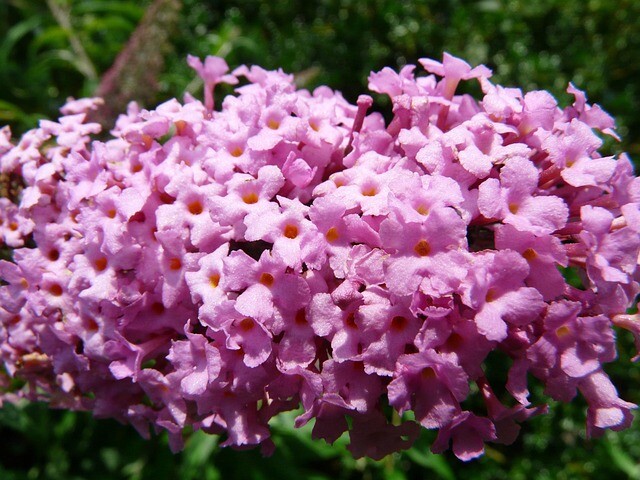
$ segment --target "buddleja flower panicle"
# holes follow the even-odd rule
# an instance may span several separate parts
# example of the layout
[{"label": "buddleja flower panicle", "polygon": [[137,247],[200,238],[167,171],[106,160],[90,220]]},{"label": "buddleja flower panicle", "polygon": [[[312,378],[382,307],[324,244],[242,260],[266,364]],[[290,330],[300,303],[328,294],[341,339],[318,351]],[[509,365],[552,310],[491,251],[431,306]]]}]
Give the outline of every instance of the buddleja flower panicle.
[{"label": "buddleja flower panicle", "polygon": [[[187,95],[146,111],[131,103],[105,141],[91,140],[100,128],[86,118],[103,103],[100,99],[70,100],[58,121],[45,121],[13,144],[8,128],[0,129],[0,174],[22,188],[0,199],[0,244],[11,260],[0,260],[0,357],[4,365],[2,401],[45,400],[57,407],[86,410],[132,424],[146,437],[150,427],[168,432],[172,449],[181,449],[185,428],[226,436],[223,446],[261,445],[266,454],[273,450],[268,420],[284,411],[302,408],[296,427],[314,420],[313,436],[332,442],[348,431],[354,456],[380,457],[411,446],[421,428],[438,429],[433,452],[449,449],[465,462],[482,454],[485,442],[513,443],[523,421],[547,411],[546,405],[530,405],[527,377],[539,379],[552,399],[569,402],[579,393],[588,401],[587,431],[590,436],[630,426],[634,404],[621,399],[602,367],[616,358],[615,327],[631,330],[640,346],[640,319],[627,311],[638,293],[640,183],[627,156],[602,157],[602,134],[616,137],[614,120],[571,84],[567,90],[576,100],[563,110],[547,91],[526,92],[493,84],[488,69],[445,54],[442,62],[420,59],[428,75],[420,75],[412,64],[397,72],[387,67],[369,77],[370,90],[390,96],[394,116],[387,125],[380,113],[367,113],[374,100],[362,94],[354,106],[332,89],[298,90],[287,73],[242,66],[230,73],[224,59],[189,57],[188,62],[204,79],[205,103]],[[489,355],[496,351],[510,362],[505,398],[499,399],[492,388]],[[217,83],[240,84],[216,111],[213,92]],[[479,81],[484,97],[455,94],[460,81]],[[576,272],[581,285],[567,283],[559,269]],[[485,408],[470,411],[468,397],[477,396]]]}]

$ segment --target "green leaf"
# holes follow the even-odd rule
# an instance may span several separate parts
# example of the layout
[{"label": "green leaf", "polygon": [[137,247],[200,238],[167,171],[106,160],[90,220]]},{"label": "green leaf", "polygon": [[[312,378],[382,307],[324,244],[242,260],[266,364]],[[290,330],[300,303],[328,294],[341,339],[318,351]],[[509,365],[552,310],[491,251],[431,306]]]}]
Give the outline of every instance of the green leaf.
[{"label": "green leaf", "polygon": [[67,37],[68,37],[67,33],[58,25],[53,25],[42,30],[35,37],[29,46],[29,55],[33,56],[37,55],[37,51],[44,50],[55,48],[65,48],[68,44]]},{"label": "green leaf", "polygon": [[25,432],[28,428],[30,423],[28,417],[24,414],[23,410],[10,403],[5,403],[0,410],[0,425],[5,426],[20,432]]},{"label": "green leaf", "polygon": [[605,443],[606,449],[613,463],[620,471],[625,473],[630,479],[640,479],[640,465],[629,455],[621,448],[619,437],[614,432],[607,432],[607,442]]},{"label": "green leaf", "polygon": [[23,111],[16,105],[6,101],[0,100],[0,121],[17,121],[25,115]]},{"label": "green leaf", "polygon": [[455,475],[452,469],[448,464],[444,456],[434,454],[430,452],[424,452],[415,447],[406,451],[405,453],[412,461],[421,466],[429,469],[435,472],[444,480],[455,480]]},{"label": "green leaf", "polygon": [[576,267],[564,267],[558,266],[558,268],[567,282],[572,286],[579,289],[584,290],[585,288],[583,281],[580,274],[580,270]]},{"label": "green leaf", "polygon": [[117,449],[109,447],[104,448],[100,449],[99,455],[107,469],[111,472],[114,472],[120,465],[121,460],[120,455]]},{"label": "green leaf", "polygon": [[195,469],[199,469],[206,465],[209,461],[218,444],[218,437],[201,431],[197,431],[192,434],[187,443],[183,454],[184,456],[184,462],[187,467]]},{"label": "green leaf", "polygon": [[142,17],[148,2],[133,2],[129,1],[125,2],[121,1],[117,2],[113,1],[95,0],[83,1],[78,2],[73,6],[72,15],[79,16],[90,14],[99,14],[103,16],[106,14],[110,14],[114,16],[126,17],[137,23]]},{"label": "green leaf", "polygon": [[110,15],[112,16],[99,16],[87,18],[83,25],[83,31],[84,35],[90,35],[93,33],[98,33],[103,34],[108,31],[109,35],[120,34],[124,34],[127,36],[135,29],[136,23],[128,20],[124,18]]},{"label": "green leaf", "polygon": [[407,478],[405,474],[400,470],[396,469],[390,470],[385,469],[383,470],[384,478],[386,480],[407,480]]},{"label": "green leaf", "polygon": [[[0,64],[5,66],[10,63],[9,59],[11,52],[17,43],[26,35],[41,25],[42,21],[41,17],[30,17],[10,28],[4,35],[3,38],[2,43],[0,43]],[[4,66],[0,71],[4,70]]]}]

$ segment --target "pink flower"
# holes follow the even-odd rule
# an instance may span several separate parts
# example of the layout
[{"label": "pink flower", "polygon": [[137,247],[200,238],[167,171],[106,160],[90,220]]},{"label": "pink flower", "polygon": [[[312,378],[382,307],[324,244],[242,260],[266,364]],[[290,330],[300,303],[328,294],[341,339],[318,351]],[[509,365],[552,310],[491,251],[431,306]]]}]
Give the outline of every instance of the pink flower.
[{"label": "pink flower", "polygon": [[606,374],[601,369],[585,378],[580,384],[579,388],[587,400],[589,405],[587,415],[587,432],[590,437],[598,437],[602,435],[606,429],[611,429],[617,431],[627,428],[631,425],[633,418],[631,410],[637,408],[637,405],[624,401],[618,397],[617,391]]},{"label": "pink flower", "polygon": [[545,307],[542,296],[536,289],[523,286],[523,281],[527,277],[529,268],[525,260],[519,255],[511,251],[494,252],[475,256],[473,268],[469,270],[469,276],[465,285],[465,290],[462,301],[476,310],[475,320],[479,332],[486,336],[487,340],[502,341],[507,337],[508,324],[522,326],[534,322]]},{"label": "pink flower", "polygon": [[309,322],[317,336],[327,338],[331,343],[334,358],[339,361],[352,360],[361,361],[362,347],[361,341],[364,334],[358,314],[358,309],[362,301],[360,295],[354,295],[354,300],[342,302],[338,299],[332,299],[328,293],[316,293],[311,299],[309,311]]},{"label": "pink flower", "polygon": [[316,338],[315,333],[308,321],[307,306],[295,312],[285,312],[281,319],[282,325],[282,337],[278,344],[277,358],[278,366],[281,370],[291,370],[297,367],[307,368],[316,358],[318,354],[316,347]]},{"label": "pink flower", "polygon": [[271,340],[272,336],[270,332],[262,321],[247,316],[233,309],[231,304],[227,303],[225,309],[220,312],[223,322],[223,329],[226,335],[226,340],[225,344],[228,349],[237,351],[242,357],[244,364],[250,368],[254,368],[263,364],[271,355],[273,346]]},{"label": "pink flower", "polygon": [[465,236],[465,226],[463,221],[457,213],[451,208],[441,208],[432,210],[425,219],[419,223],[409,222],[399,214],[393,215],[384,220],[380,226],[380,237],[386,250],[391,254],[386,263],[385,274],[386,282],[392,292],[401,295],[413,294],[421,281],[422,277],[428,273],[437,275],[442,265],[438,262],[439,256],[445,256],[452,250],[463,248],[466,241]]},{"label": "pink flower", "polygon": [[484,442],[496,439],[495,427],[489,419],[480,417],[468,411],[463,411],[447,425],[439,431],[436,440],[431,448],[434,453],[440,453],[447,449],[450,441],[452,444],[452,449],[457,458],[464,461],[469,461],[483,454],[484,452]]},{"label": "pink flower", "polygon": [[611,362],[615,357],[614,334],[607,319],[602,316],[578,317],[581,308],[580,304],[572,302],[558,302],[550,305],[544,319],[544,333],[529,350],[528,357],[533,362],[535,367],[544,369],[546,374],[556,375],[555,371],[559,369],[563,374],[573,378],[581,378],[599,369],[602,363]]},{"label": "pink flower", "polygon": [[552,300],[564,293],[565,281],[559,271],[558,266],[566,267],[568,263],[567,255],[559,239],[550,235],[537,236],[527,231],[520,231],[510,225],[503,225],[495,231],[495,247],[501,250],[514,250],[521,254],[529,266],[529,273],[525,280],[526,285],[537,289],[543,296],[546,301]]},{"label": "pink flower", "polygon": [[540,414],[546,413],[549,409],[546,405],[538,407],[527,408],[521,404],[508,408],[501,403],[493,391],[486,378],[481,378],[478,382],[488,413],[489,418],[493,423],[496,433],[496,442],[508,445],[513,443],[516,439],[520,430],[520,425],[516,422],[521,422]]},{"label": "pink flower", "polygon": [[563,124],[563,130],[562,135],[549,135],[543,142],[542,147],[549,155],[549,159],[557,166],[562,167],[561,176],[569,184],[576,187],[603,184],[609,180],[615,169],[615,160],[611,157],[603,158],[596,154],[597,149],[602,145],[602,141],[595,134],[589,126],[574,118],[570,123]]},{"label": "pink flower", "polygon": [[404,355],[399,358],[393,380],[388,387],[389,402],[401,413],[411,409],[415,412],[416,420],[426,428],[442,428],[449,424],[460,411],[460,402],[467,396],[469,387],[466,375],[461,367],[431,349],[411,355]]},{"label": "pink flower", "polygon": [[250,241],[263,240],[273,244],[273,252],[275,256],[283,261],[285,265],[298,272],[302,267],[303,263],[309,267],[317,269],[321,266],[325,258],[322,254],[326,241],[321,235],[313,223],[306,219],[308,208],[296,200],[290,200],[283,197],[278,197],[280,208],[275,207],[261,212],[250,213],[245,218],[246,231],[245,238]]},{"label": "pink flower", "polygon": [[46,133],[52,136],[56,136],[58,144],[63,147],[72,148],[76,150],[81,150],[89,140],[89,135],[101,132],[101,126],[96,123],[84,124],[86,116],[83,112],[76,115],[68,115],[61,117],[59,123],[46,120],[41,120],[41,129]]},{"label": "pink flower", "polygon": [[629,227],[613,230],[614,217],[609,211],[601,207],[583,206],[580,213],[585,228],[579,237],[587,248],[587,271],[592,278],[594,282],[600,283],[600,281],[618,282],[626,284],[631,280],[630,275],[636,268],[640,251],[640,237]]},{"label": "pink flower", "polygon": [[214,101],[213,96],[214,86],[219,83],[223,83],[236,84],[238,80],[234,75],[225,75],[229,68],[225,61],[221,57],[207,56],[204,63],[198,58],[188,54],[187,62],[199,75],[205,83],[205,106],[209,112],[213,110]]},{"label": "pink flower", "polygon": [[531,232],[536,235],[555,232],[565,225],[568,215],[568,209],[564,201],[560,197],[550,196],[534,195],[538,182],[538,172],[533,163],[523,157],[514,157],[508,161],[500,171],[500,179],[490,178],[484,181],[479,187],[478,206],[481,214],[488,218],[496,218],[514,226],[518,230]]},{"label": "pink flower", "polygon": [[0,245],[6,245],[15,248],[23,246],[24,242],[24,237],[30,232],[33,227],[32,223],[27,219],[19,218],[18,207],[7,198],[0,198]]},{"label": "pink flower", "polygon": [[281,322],[282,317],[288,312],[297,312],[300,308],[304,308],[310,299],[310,290],[304,278],[287,272],[287,266],[279,259],[271,255],[270,251],[264,251],[257,262],[243,252],[237,251],[231,253],[224,261],[223,269],[224,279],[223,286],[228,289],[241,292],[236,299],[235,306],[236,310],[244,315],[250,316],[265,322],[269,322],[275,334],[280,333],[282,327]]},{"label": "pink flower", "polygon": [[[219,329],[220,326],[215,323],[220,315],[219,310],[224,305],[229,293],[223,286],[226,282],[224,278],[224,260],[227,256],[229,252],[229,248],[228,244],[223,244],[213,252],[203,256],[200,256],[197,262],[199,269],[192,271],[185,272],[185,280],[188,286],[192,301],[199,306],[198,315],[199,320],[204,324],[214,329]],[[195,254],[186,254],[190,256]]]},{"label": "pink flower", "polygon": [[615,121],[611,116],[601,109],[600,105],[588,105],[586,102],[586,96],[584,92],[578,89],[570,82],[566,92],[575,96],[575,100],[572,106],[565,109],[564,112],[568,119],[577,118],[585,123],[592,128],[596,128],[618,140],[620,139],[615,132]]},{"label": "pink flower", "polygon": [[375,92],[387,94],[390,98],[403,94],[407,88],[409,93],[417,93],[418,91],[413,73],[415,65],[407,65],[398,73],[388,67],[383,68],[380,72],[372,72],[369,77],[369,89]]},{"label": "pink flower", "polygon": [[259,213],[268,208],[271,200],[284,185],[284,178],[280,170],[274,166],[265,166],[260,169],[256,178],[247,174],[235,174],[227,183],[227,195],[212,197],[208,201],[213,219],[222,225],[232,225],[238,237],[243,236],[246,228],[243,222],[246,215],[252,212]]},{"label": "pink flower", "polygon": [[369,373],[373,372],[382,376],[392,376],[398,358],[405,353],[407,346],[412,346],[417,333],[420,327],[420,321],[412,315],[408,308],[400,302],[393,304],[384,290],[376,287],[362,293],[364,304],[358,309],[360,322],[365,332],[361,341],[363,350],[362,357],[365,367],[365,371]]},{"label": "pink flower", "polygon": [[[446,100],[451,100],[454,96],[455,92],[460,80],[467,80],[473,78],[485,79],[491,76],[492,72],[485,66],[480,66],[473,68],[463,60],[453,56],[445,52],[441,63],[431,59],[424,58],[419,60],[424,69],[439,76],[443,77],[439,83],[436,91]],[[441,128],[444,126],[449,110],[449,105],[443,102],[443,106],[440,108],[437,125]]]},{"label": "pink flower", "polygon": [[375,460],[381,460],[388,455],[399,450],[408,449],[418,437],[419,431],[419,425],[412,422],[404,422],[400,425],[390,424],[382,414],[374,410],[364,415],[355,415],[350,432],[350,443],[348,448],[356,458],[369,457]]},{"label": "pink flower", "polygon": [[[313,423],[312,437],[334,442],[348,431],[352,455],[379,458],[412,445],[422,427],[438,430],[432,452],[449,449],[464,462],[483,454],[485,442],[513,443],[522,422],[547,410],[545,405],[529,406],[528,378],[531,374],[544,384],[544,395],[568,403],[579,393],[587,400],[587,434],[595,436],[630,426],[635,405],[621,399],[602,367],[617,358],[613,325],[630,330],[640,346],[640,320],[627,310],[638,296],[640,185],[628,156],[602,157],[595,129],[615,137],[613,120],[570,84],[573,104],[562,109],[547,91],[524,92],[491,84],[487,67],[474,67],[445,53],[442,62],[421,58],[426,77],[414,65],[370,74],[370,89],[391,96],[392,120],[370,111],[374,99],[365,93],[354,106],[327,86],[298,91],[291,74],[242,65],[231,73],[223,58],[187,59],[204,80],[204,103],[187,94],[183,104],[174,98],[149,111],[131,103],[108,137],[92,141],[99,128],[85,119],[100,99],[69,100],[59,121],[45,121],[13,143],[8,128],[0,129],[0,193],[0,254],[12,261],[0,260],[0,401],[45,400],[55,407],[85,410],[134,425],[143,436],[153,429],[167,431],[172,450],[183,448],[183,431],[201,431],[226,437],[221,446],[261,446],[264,454],[273,452],[269,423],[281,412],[303,408],[294,425]],[[491,386],[494,353],[510,363],[504,394],[498,398]],[[214,88],[220,82],[236,84],[240,75],[248,81],[214,108]],[[485,96],[480,101],[456,91],[461,81],[477,78]]]}]

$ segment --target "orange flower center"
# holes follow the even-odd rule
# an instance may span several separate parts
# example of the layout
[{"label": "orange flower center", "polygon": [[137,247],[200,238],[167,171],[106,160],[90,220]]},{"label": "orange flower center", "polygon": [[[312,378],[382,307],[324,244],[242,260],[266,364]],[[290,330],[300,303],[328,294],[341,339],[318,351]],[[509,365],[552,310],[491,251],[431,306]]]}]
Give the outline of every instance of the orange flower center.
[{"label": "orange flower center", "polygon": [[376,187],[374,186],[368,186],[362,188],[361,192],[363,196],[367,196],[369,197],[374,196],[378,193]]},{"label": "orange flower center", "polygon": [[63,291],[62,287],[58,284],[54,284],[49,287],[49,293],[50,293],[54,296],[61,296],[63,292]]},{"label": "orange flower center", "polygon": [[339,237],[339,233],[336,227],[331,227],[326,233],[326,238],[328,242],[332,243],[336,241]]},{"label": "orange flower center", "polygon": [[96,259],[94,263],[95,269],[100,272],[104,271],[107,267],[107,258],[105,257],[101,257],[97,259]]},{"label": "orange flower center", "polygon": [[295,239],[298,235],[298,230],[297,226],[289,224],[285,226],[284,231],[284,236],[290,239]]},{"label": "orange flower center", "polygon": [[425,367],[421,372],[421,377],[426,380],[429,379],[433,379],[437,377],[435,370],[431,367]]},{"label": "orange flower center", "polygon": [[414,247],[414,251],[418,256],[423,257],[429,255],[431,251],[431,248],[429,244],[426,240],[420,240]]},{"label": "orange flower center", "polygon": [[247,317],[240,321],[239,328],[244,331],[247,332],[253,329],[255,325],[253,319]]},{"label": "orange flower center", "polygon": [[236,158],[242,155],[243,154],[243,150],[241,147],[237,146],[233,148],[232,148],[230,152],[231,155]]},{"label": "orange flower center", "polygon": [[496,291],[492,288],[490,288],[487,292],[485,299],[486,302],[491,302],[495,300],[498,296]]},{"label": "orange flower center", "polygon": [[272,286],[274,282],[274,278],[270,273],[266,272],[265,272],[261,274],[259,282],[264,285],[268,287]]},{"label": "orange flower center", "polygon": [[407,326],[408,325],[408,321],[405,317],[401,316],[396,316],[392,319],[391,323],[390,328],[396,332],[400,332],[404,330]]},{"label": "orange flower center", "polygon": [[257,194],[255,192],[251,192],[242,196],[242,199],[244,203],[249,204],[253,204],[257,203],[259,198]]},{"label": "orange flower center", "polygon": [[200,201],[196,200],[188,204],[188,209],[190,213],[194,215],[198,215],[202,213],[203,211],[203,207]]},{"label": "orange flower center", "polygon": [[429,212],[429,208],[422,204],[417,207],[416,206],[416,211],[420,214],[424,216],[426,216]]}]

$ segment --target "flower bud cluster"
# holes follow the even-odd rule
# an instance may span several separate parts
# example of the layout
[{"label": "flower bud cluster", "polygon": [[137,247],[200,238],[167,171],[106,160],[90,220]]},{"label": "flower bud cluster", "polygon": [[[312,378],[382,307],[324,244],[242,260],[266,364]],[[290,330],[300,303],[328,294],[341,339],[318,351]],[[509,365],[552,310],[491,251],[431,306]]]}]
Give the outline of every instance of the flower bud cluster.
[{"label": "flower bud cluster", "polygon": [[[590,435],[629,427],[635,405],[621,399],[602,366],[616,358],[614,325],[640,335],[639,317],[626,313],[639,291],[640,183],[627,156],[602,157],[600,134],[615,136],[613,119],[571,85],[574,102],[563,110],[547,91],[523,92],[490,83],[490,71],[445,54],[442,62],[420,60],[428,75],[416,76],[412,64],[397,72],[387,67],[369,77],[370,90],[391,97],[393,118],[387,124],[380,113],[368,113],[373,98],[363,94],[354,106],[328,87],[298,91],[290,74],[243,66],[230,73],[222,58],[188,59],[205,81],[205,103],[188,96],[145,111],[132,103],[105,141],[91,140],[101,127],[86,120],[100,99],[70,100],[58,122],[45,121],[13,144],[8,128],[0,130],[0,173],[24,184],[18,199],[0,198],[0,240],[12,261],[0,260],[0,344],[2,400],[45,400],[55,407],[86,410],[132,424],[146,437],[150,426],[168,432],[172,448],[180,449],[187,429],[223,435],[222,445],[273,448],[268,421],[281,412],[301,407],[296,426],[314,421],[313,436],[332,442],[348,430],[354,455],[378,458],[411,445],[422,427],[439,431],[431,450],[439,453],[450,447],[464,461],[482,455],[485,442],[512,443],[522,421],[546,411],[546,406],[530,404],[527,377],[543,382],[547,396],[567,403],[580,393],[588,403],[587,430]],[[480,101],[455,91],[462,80],[477,79],[484,94]],[[494,351],[508,366],[508,377],[497,381],[486,359]],[[239,84],[243,83],[215,109],[214,87],[220,83]]]}]

